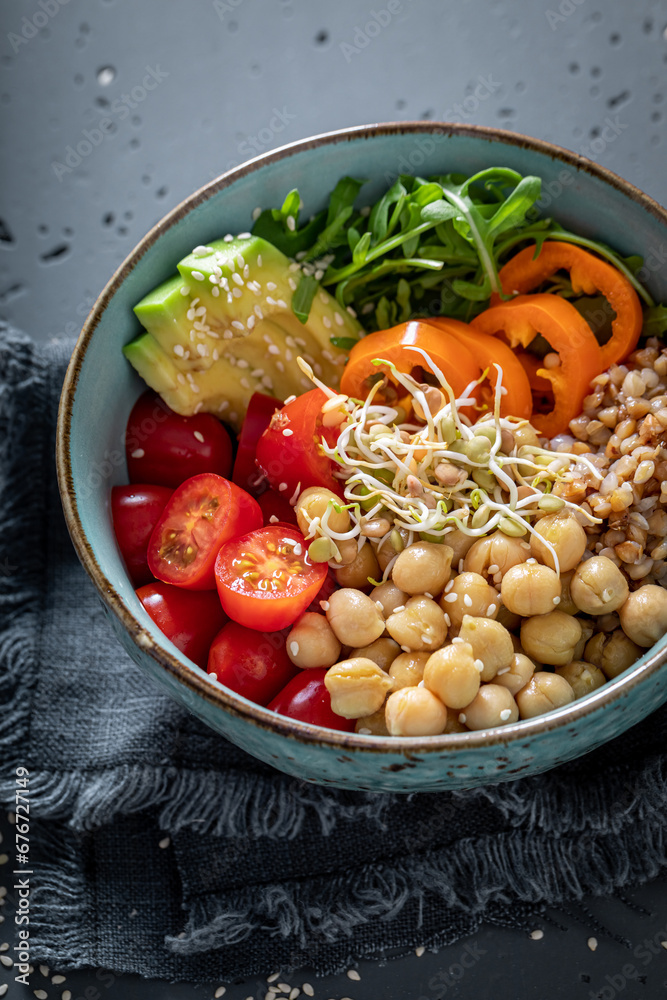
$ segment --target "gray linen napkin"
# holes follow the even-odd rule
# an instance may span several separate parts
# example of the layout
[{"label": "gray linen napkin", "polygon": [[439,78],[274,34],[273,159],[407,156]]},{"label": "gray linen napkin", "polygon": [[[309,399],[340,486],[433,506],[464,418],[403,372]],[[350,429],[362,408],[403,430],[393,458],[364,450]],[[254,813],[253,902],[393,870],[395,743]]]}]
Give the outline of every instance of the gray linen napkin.
[{"label": "gray linen napkin", "polygon": [[339,791],[298,782],[247,756],[184,711],[139,671],[115,640],[100,603],[69,542],[57,493],[53,459],[55,411],[72,342],[55,342],[41,349],[21,335],[0,325],[0,745],[0,795],[9,805],[14,799],[16,766],[29,768],[34,867],[31,923],[33,958],[63,969],[94,965],[154,977],[208,981],[309,965],[321,972],[337,971],[359,958],[399,953],[420,945],[443,945],[475,931],[483,920],[527,929],[549,908],[591,893],[605,894],[653,878],[667,863],[667,708],[595,753],[543,775],[474,791],[403,796]]}]

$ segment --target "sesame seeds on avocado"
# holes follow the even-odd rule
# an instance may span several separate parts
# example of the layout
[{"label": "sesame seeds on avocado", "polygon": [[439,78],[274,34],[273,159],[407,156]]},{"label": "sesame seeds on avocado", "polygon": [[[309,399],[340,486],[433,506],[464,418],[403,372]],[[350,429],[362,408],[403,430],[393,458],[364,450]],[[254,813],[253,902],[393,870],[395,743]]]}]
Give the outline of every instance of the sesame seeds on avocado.
[{"label": "sesame seeds on avocado", "polygon": [[268,392],[282,399],[311,388],[296,364],[296,357],[301,355],[327,384],[337,389],[347,352],[332,344],[332,337],[358,339],[362,332],[359,323],[322,288],[316,292],[306,324],[300,322],[290,307],[301,269],[269,243],[257,236],[218,241],[197,248],[177,265],[179,274],[151,291],[133,310],[146,331],[124,348],[125,355],[145,381],[178,413],[212,412],[239,429],[249,400],[254,391]]}]

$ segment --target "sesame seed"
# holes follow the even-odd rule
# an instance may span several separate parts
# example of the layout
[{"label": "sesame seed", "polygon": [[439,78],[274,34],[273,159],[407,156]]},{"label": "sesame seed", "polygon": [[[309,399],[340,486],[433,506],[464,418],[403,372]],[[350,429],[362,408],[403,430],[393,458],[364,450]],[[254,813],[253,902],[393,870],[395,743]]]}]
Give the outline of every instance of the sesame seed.
[{"label": "sesame seed", "polygon": [[263,318],[263,313],[259,305],[255,305],[254,310],[255,316],[260,320],[264,319]]},{"label": "sesame seed", "polygon": [[279,989],[283,992],[289,993],[291,989],[291,985],[290,984],[282,983],[278,983],[278,985]]},{"label": "sesame seed", "polygon": [[41,989],[38,989],[33,991],[35,997],[39,1000],[48,1000],[48,995],[46,991]]},{"label": "sesame seed", "polygon": [[428,644],[431,642],[431,638],[429,635],[425,634],[421,634],[420,638],[423,644]]},{"label": "sesame seed", "polygon": [[401,649],[405,652],[410,652],[410,646],[402,644],[401,645]]},{"label": "sesame seed", "polygon": [[395,606],[393,613],[399,613],[405,610],[405,605],[400,605],[396,607]]},{"label": "sesame seed", "polygon": [[465,594],[463,598],[464,604],[468,607],[472,607],[473,602],[472,601],[471,597],[467,594]]},{"label": "sesame seed", "polygon": [[268,353],[272,355],[276,355],[280,354],[280,349],[275,345],[273,344],[268,347]]},{"label": "sesame seed", "polygon": [[285,428],[282,432],[283,436],[288,437],[292,436],[294,431],[289,428]]},{"label": "sesame seed", "polygon": [[234,237],[230,232],[223,237],[224,242],[229,242],[233,241]]},{"label": "sesame seed", "polygon": [[144,449],[140,448],[137,449],[136,449],[131,453],[131,457],[134,458],[139,459],[144,457],[145,453]]},{"label": "sesame seed", "polygon": [[465,713],[460,713],[458,717],[458,720],[461,724],[465,724],[467,720]]},{"label": "sesame seed", "polygon": [[298,987],[294,987],[291,991],[289,995],[289,1000],[296,1000],[296,998],[300,995],[301,991]]},{"label": "sesame seed", "polygon": [[327,600],[323,600],[319,602],[321,608],[325,613],[329,610],[330,606],[330,604]]},{"label": "sesame seed", "polygon": [[454,584],[454,580],[450,580],[445,587],[445,588],[444,592],[447,593],[451,590]]},{"label": "sesame seed", "polygon": [[185,350],[182,344],[175,344],[173,350],[173,352],[176,356],[183,357]]},{"label": "sesame seed", "polygon": [[446,593],[444,597],[445,602],[450,603],[455,603],[458,599],[458,595],[454,593]]},{"label": "sesame seed", "polygon": [[287,489],[287,484],[283,482],[284,483],[280,483],[278,487],[279,491],[283,491]]},{"label": "sesame seed", "polygon": [[8,985],[7,983],[0,985],[0,996],[4,996],[7,993],[8,989]]},{"label": "sesame seed", "polygon": [[249,364],[248,361],[242,358],[240,358],[236,360],[236,365],[240,368],[245,369],[249,368]]},{"label": "sesame seed", "polygon": [[284,404],[286,405],[292,402],[297,398],[296,395],[291,395],[284,400]]},{"label": "sesame seed", "polygon": [[433,599],[433,594],[427,591],[425,593],[424,591],[424,596],[430,599]]},{"label": "sesame seed", "polygon": [[288,278],[288,284],[291,290],[295,291],[297,287],[296,281],[290,276]]},{"label": "sesame seed", "polygon": [[159,841],[158,845],[161,849],[165,849],[170,846],[171,841],[169,836],[166,836],[166,837]]},{"label": "sesame seed", "polygon": [[511,709],[508,708],[503,710],[500,713],[500,718],[502,721],[506,721],[510,718],[511,714]]},{"label": "sesame seed", "polygon": [[346,974],[349,979],[356,981],[360,981],[361,977],[358,971],[353,969],[349,969]]},{"label": "sesame seed", "polygon": [[240,289],[238,288],[234,288],[231,293],[233,297],[233,298],[237,298],[241,297],[242,293]]},{"label": "sesame seed", "polygon": [[294,231],[296,227],[294,216],[288,215],[286,221],[287,226],[290,231]]},{"label": "sesame seed", "polygon": [[276,301],[270,296],[266,296],[266,300],[265,300],[268,305],[274,306],[276,305]]},{"label": "sesame seed", "polygon": [[220,293],[220,289],[216,286],[214,286],[211,291],[214,297],[218,297]]},{"label": "sesame seed", "polygon": [[6,967],[12,967],[14,963],[12,958],[8,956],[3,954],[4,955],[0,955],[0,962]]},{"label": "sesame seed", "polygon": [[492,564],[488,566],[488,571],[490,575],[493,575],[499,572],[500,567],[496,564]]},{"label": "sesame seed", "polygon": [[212,285],[216,285],[219,281],[219,277],[215,274],[211,274],[210,276],[209,274],[209,281]]},{"label": "sesame seed", "polygon": [[226,994],[226,987],[222,986],[221,986],[215,990],[214,996],[217,1000]]},{"label": "sesame seed", "polygon": [[530,933],[530,938],[533,940],[541,940],[544,936],[544,932],[540,929],[536,929]]},{"label": "sesame seed", "polygon": [[252,330],[255,326],[256,320],[254,315],[250,315],[247,321],[247,328],[248,330]]},{"label": "sesame seed", "polygon": [[553,602],[554,605],[558,605],[561,601],[561,598],[557,596],[555,597],[554,597],[552,602]]},{"label": "sesame seed", "polygon": [[181,384],[185,384],[186,380],[183,374],[179,372],[177,375],[177,381]]},{"label": "sesame seed", "polygon": [[479,673],[483,672],[484,668],[484,664],[482,660],[478,658],[474,660],[474,665],[478,671]]},{"label": "sesame seed", "polygon": [[235,329],[242,330],[246,329],[244,325],[241,321],[237,320],[233,320],[231,324],[231,326]]},{"label": "sesame seed", "polygon": [[497,608],[496,604],[494,603],[490,605],[489,606],[487,612],[487,616],[490,616],[496,612]]},{"label": "sesame seed", "polygon": [[61,1000],[71,1000],[72,995],[70,990],[66,990],[62,993]]},{"label": "sesame seed", "polygon": [[237,285],[242,286],[244,285],[244,281],[241,275],[236,272],[235,271],[232,275],[232,279]]},{"label": "sesame seed", "polygon": [[591,951],[595,951],[598,946],[598,940],[594,937],[590,937],[587,942],[588,947]]},{"label": "sesame seed", "polygon": [[507,666],[500,668],[497,672],[497,676],[500,676],[510,671],[512,667],[508,666]]},{"label": "sesame seed", "polygon": [[276,368],[280,373],[284,373],[285,369],[285,367],[282,361],[278,361],[274,363]]},{"label": "sesame seed", "polygon": [[221,286],[225,291],[229,292],[229,283],[227,278],[223,276],[220,280],[220,284]]},{"label": "sesame seed", "polygon": [[201,271],[197,270],[192,270],[191,275],[195,280],[200,281],[205,281],[205,275]]},{"label": "sesame seed", "polygon": [[303,993],[312,998],[314,995],[314,988],[310,983],[306,982],[307,983],[303,983],[302,987]]},{"label": "sesame seed", "polygon": [[322,320],[322,322],[325,328],[330,329],[332,326],[331,320],[328,317],[324,316]]},{"label": "sesame seed", "polygon": [[261,214],[262,210],[260,206],[257,206],[252,212],[252,218],[253,220],[257,220]]},{"label": "sesame seed", "polygon": [[260,378],[264,375],[264,370],[261,368],[256,368],[251,371],[251,376],[256,378]]},{"label": "sesame seed", "polygon": [[422,957],[426,950],[424,946],[419,946],[415,949],[415,953],[418,958]]},{"label": "sesame seed", "polygon": [[242,378],[240,381],[240,385],[244,388],[248,390],[251,388],[250,384],[247,378]]},{"label": "sesame seed", "polygon": [[346,311],[354,318],[358,317],[357,316],[356,311],[350,306],[349,305],[346,309]]},{"label": "sesame seed", "polygon": [[261,254],[258,254],[256,259],[256,263],[258,267],[262,267],[263,262]]},{"label": "sesame seed", "polygon": [[444,619],[446,624],[448,628],[451,626],[451,619],[449,615],[445,612],[444,613]]},{"label": "sesame seed", "polygon": [[194,431],[194,436],[198,441],[202,443],[204,442],[204,438],[203,434],[199,431]]},{"label": "sesame seed", "polygon": [[282,298],[277,300],[276,305],[281,308],[283,309],[287,309],[287,304]]},{"label": "sesame seed", "polygon": [[342,315],[338,312],[334,312],[334,319],[337,325],[341,326],[344,324],[344,320]]},{"label": "sesame seed", "polygon": [[277,287],[276,283],[270,281],[266,283],[266,287],[271,291],[276,291]]},{"label": "sesame seed", "polygon": [[466,640],[460,637],[456,637],[452,639],[452,644],[455,644],[462,643]]},{"label": "sesame seed", "polygon": [[272,974],[267,977],[267,982],[270,983],[275,982],[279,977],[281,972],[277,972]]},{"label": "sesame seed", "polygon": [[182,285],[180,291],[181,295],[186,296],[190,293],[190,287],[186,285]]}]

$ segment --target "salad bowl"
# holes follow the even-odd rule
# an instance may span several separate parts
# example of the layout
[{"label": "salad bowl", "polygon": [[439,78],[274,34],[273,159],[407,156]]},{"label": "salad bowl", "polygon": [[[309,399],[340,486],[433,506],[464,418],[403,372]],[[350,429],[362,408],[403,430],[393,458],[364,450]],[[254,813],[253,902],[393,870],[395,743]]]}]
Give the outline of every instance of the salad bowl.
[{"label": "salad bowl", "polygon": [[57,466],[62,502],[74,547],[99,594],[118,639],[139,667],[206,724],[251,754],[300,779],[347,788],[407,792],[471,787],[538,773],[587,752],[638,723],[667,700],[667,635],[651,648],[628,670],[590,695],[543,716],[494,729],[426,737],[385,737],[339,732],[287,718],[259,706],[225,688],[176,649],[159,630],[138,601],[116,545],[110,513],[110,488],[127,480],[123,442],[128,415],[143,387],[121,350],[139,331],[132,307],[173,273],[177,262],[195,246],[251,228],[255,207],[280,204],[288,191],[298,186],[307,214],[320,210],[340,177],[368,178],[367,195],[373,201],[402,173],[429,175],[454,172],[468,175],[494,165],[542,178],[541,210],[571,230],[614,247],[621,255],[642,254],[644,282],[658,302],[667,300],[667,272],[660,268],[661,251],[667,241],[667,212],[627,182],[583,158],[548,143],[498,129],[428,122],[360,126],[302,140],[258,157],[212,181],[179,204],[146,235],[106,285],[86,321],[73,353],[63,388],[57,433]]}]

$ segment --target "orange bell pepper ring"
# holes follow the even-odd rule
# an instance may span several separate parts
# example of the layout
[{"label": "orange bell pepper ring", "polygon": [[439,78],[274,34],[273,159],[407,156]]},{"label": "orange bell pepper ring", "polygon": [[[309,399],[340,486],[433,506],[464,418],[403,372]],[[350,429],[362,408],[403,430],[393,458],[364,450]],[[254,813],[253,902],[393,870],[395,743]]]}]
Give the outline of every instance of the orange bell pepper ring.
[{"label": "orange bell pepper ring", "polygon": [[[545,240],[535,259],[535,245],[529,246],[510,259],[498,273],[504,294],[525,293],[537,287],[559,270],[568,270],[574,293],[594,294],[599,293],[605,297],[616,315],[612,323],[612,337],[601,347],[602,371],[627,357],[635,348],[642,330],[643,320],[642,308],[638,295],[626,277],[611,265],[575,244]],[[497,305],[502,301],[497,293],[491,297],[491,306]]]},{"label": "orange bell pepper ring", "polygon": [[[501,416],[512,416],[530,420],[532,413],[532,397],[530,381],[524,368],[508,344],[499,338],[485,334],[458,320],[441,317],[430,317],[426,322],[445,332],[470,349],[478,359],[483,368],[488,368],[488,378],[494,391],[498,380],[498,371],[494,364],[499,365],[502,371],[502,385],[506,391],[502,396],[500,408]],[[489,406],[493,410],[493,402],[489,399]]]},{"label": "orange bell pepper ring", "polygon": [[533,294],[520,296],[489,308],[474,319],[471,324],[474,329],[489,335],[504,333],[512,348],[527,346],[540,333],[560,356],[561,364],[554,368],[539,368],[536,374],[551,383],[554,399],[554,409],[548,414],[533,414],[531,423],[543,436],[550,438],[567,430],[569,422],[581,412],[583,399],[590,391],[590,381],[604,369],[600,346],[586,321],[568,301],[555,294]]},{"label": "orange bell pepper ring", "polygon": [[[416,367],[432,372],[426,359],[416,351],[409,350],[410,347],[417,347],[426,352],[448,381],[456,397],[460,396],[468,385],[480,378],[481,369],[471,350],[457,340],[426,322],[415,320],[388,329],[371,333],[356,343],[350,352],[349,358],[341,377],[341,392],[355,398],[364,399],[383,367],[373,364],[374,359],[382,359],[393,364],[401,374],[411,374]],[[391,372],[386,374],[391,380]]]}]

